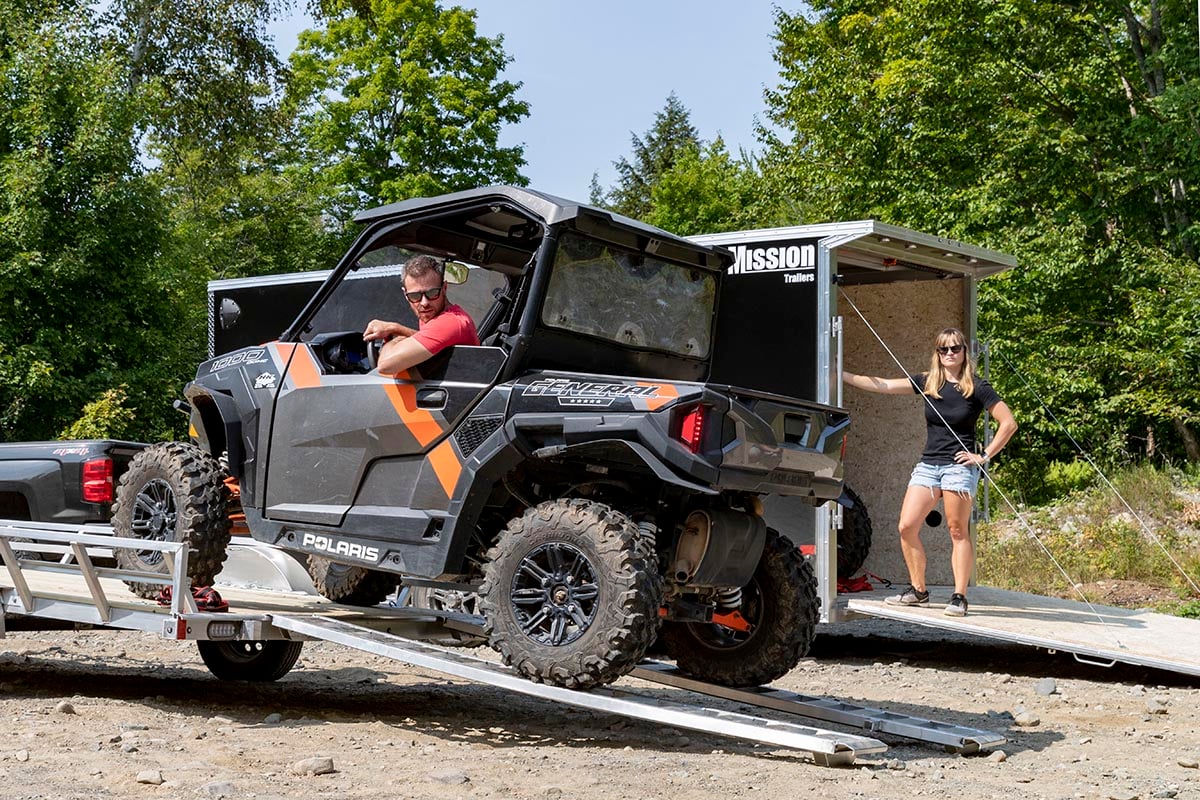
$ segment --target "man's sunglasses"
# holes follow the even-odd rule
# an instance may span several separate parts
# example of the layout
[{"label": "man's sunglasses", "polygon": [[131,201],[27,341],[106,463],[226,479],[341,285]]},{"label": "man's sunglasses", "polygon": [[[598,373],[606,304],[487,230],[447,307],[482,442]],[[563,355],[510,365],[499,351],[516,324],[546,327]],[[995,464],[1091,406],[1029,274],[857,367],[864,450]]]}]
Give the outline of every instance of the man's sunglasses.
[{"label": "man's sunglasses", "polygon": [[443,292],[443,286],[436,287],[421,291],[405,292],[406,299],[412,304],[418,304],[423,297],[431,301],[438,299]]},{"label": "man's sunglasses", "polygon": [[942,346],[937,346],[936,351],[940,354],[944,355],[954,353],[952,354],[957,354],[964,350],[964,345],[960,344],[954,344],[956,345]]}]

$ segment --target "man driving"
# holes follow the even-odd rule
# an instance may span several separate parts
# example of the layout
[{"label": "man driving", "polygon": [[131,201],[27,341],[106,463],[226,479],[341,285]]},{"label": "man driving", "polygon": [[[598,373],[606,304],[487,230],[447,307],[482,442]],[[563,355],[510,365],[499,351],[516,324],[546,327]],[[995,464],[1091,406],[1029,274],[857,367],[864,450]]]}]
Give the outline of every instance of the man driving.
[{"label": "man driving", "polygon": [[418,320],[418,330],[395,322],[373,319],[366,327],[363,336],[365,341],[383,340],[384,344],[378,356],[378,371],[384,374],[395,374],[424,362],[446,348],[456,345],[480,345],[477,330],[471,318],[460,306],[448,303],[443,263],[428,255],[417,255],[404,264],[402,279],[406,297]]}]

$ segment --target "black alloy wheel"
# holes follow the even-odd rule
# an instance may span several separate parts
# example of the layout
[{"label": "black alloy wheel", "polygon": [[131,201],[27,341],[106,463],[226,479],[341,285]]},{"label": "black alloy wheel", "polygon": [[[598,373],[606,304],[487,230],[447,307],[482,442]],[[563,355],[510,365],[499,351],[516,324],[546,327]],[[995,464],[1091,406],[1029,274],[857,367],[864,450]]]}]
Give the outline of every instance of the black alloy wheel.
[{"label": "black alloy wheel", "polygon": [[522,558],[512,581],[510,596],[513,614],[525,635],[540,645],[559,646],[570,644],[586,633],[595,619],[600,591],[595,568],[582,551],[566,543],[551,542],[537,547]]},{"label": "black alloy wheel", "polygon": [[[136,538],[148,541],[167,541],[175,529],[178,513],[175,495],[170,485],[162,479],[153,479],[144,484],[134,497],[130,525],[131,530]],[[162,562],[162,552],[153,550],[138,551],[138,557],[146,564],[153,565]]]}]

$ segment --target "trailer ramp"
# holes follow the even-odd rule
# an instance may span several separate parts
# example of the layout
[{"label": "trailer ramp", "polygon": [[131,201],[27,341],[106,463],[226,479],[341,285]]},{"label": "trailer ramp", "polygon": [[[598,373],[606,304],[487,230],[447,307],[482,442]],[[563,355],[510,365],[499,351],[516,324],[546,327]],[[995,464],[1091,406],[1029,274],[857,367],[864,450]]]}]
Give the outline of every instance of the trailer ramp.
[{"label": "trailer ramp", "polygon": [[1146,611],[1117,608],[988,587],[971,587],[969,616],[959,618],[945,616],[941,609],[953,590],[949,587],[930,587],[931,603],[927,609],[886,605],[882,597],[840,596],[848,611],[858,615],[888,619],[1071,654],[1080,662],[1107,667],[1118,663],[1155,668],[1200,677],[1200,621]]},{"label": "trailer ramp", "polygon": [[886,751],[886,745],[875,739],[854,734],[844,734],[722,710],[674,703],[609,687],[597,688],[584,692],[529,681],[508,668],[493,662],[319,615],[273,615],[271,624],[305,637],[324,640],[461,678],[573,706],[623,715],[698,731],[806,751],[821,765],[851,765],[857,756]]},{"label": "trailer ramp", "polygon": [[630,674],[634,677],[703,694],[771,709],[809,718],[942,745],[947,752],[974,754],[985,748],[997,747],[1007,742],[1004,737],[994,732],[949,724],[870,707],[861,706],[830,698],[805,695],[770,686],[731,688],[704,682],[689,677],[672,665],[647,660]]}]

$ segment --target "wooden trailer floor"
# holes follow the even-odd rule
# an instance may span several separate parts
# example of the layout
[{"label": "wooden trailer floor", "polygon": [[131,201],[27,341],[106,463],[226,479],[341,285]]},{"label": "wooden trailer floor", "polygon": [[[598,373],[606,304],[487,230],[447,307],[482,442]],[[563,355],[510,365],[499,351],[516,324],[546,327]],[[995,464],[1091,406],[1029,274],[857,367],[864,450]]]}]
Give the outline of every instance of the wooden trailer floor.
[{"label": "wooden trailer floor", "polygon": [[1082,659],[1104,663],[1117,662],[1163,669],[1200,677],[1200,621],[1144,611],[1111,607],[980,586],[972,587],[968,593],[969,613],[965,618],[945,617],[943,609],[952,591],[951,587],[930,587],[931,602],[928,608],[889,606],[884,601],[885,591],[839,596],[839,600],[849,611],[868,616],[905,621],[924,626],[950,630],[1057,651],[1073,653]]}]

